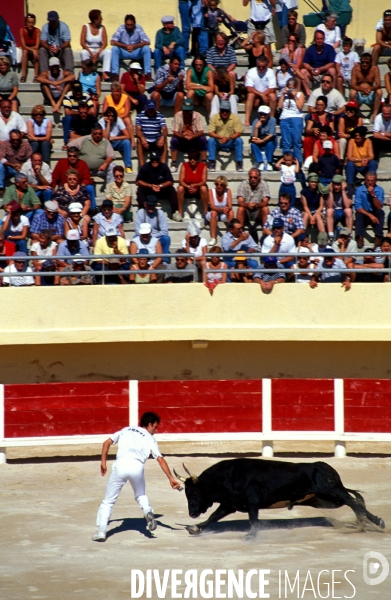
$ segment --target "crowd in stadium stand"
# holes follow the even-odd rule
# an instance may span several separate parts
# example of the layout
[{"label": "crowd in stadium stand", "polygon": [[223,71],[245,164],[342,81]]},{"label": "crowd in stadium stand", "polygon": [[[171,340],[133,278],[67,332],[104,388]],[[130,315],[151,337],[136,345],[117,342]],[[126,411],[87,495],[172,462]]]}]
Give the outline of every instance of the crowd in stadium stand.
[{"label": "crowd in stadium stand", "polygon": [[[282,282],[308,283],[312,288],[320,283],[339,282],[348,290],[353,282],[388,282],[389,257],[383,255],[391,250],[391,216],[385,225],[385,192],[376,180],[380,157],[391,150],[391,75],[386,73],[383,93],[378,59],[391,54],[391,10],[386,10],[376,26],[372,53],[363,51],[337,24],[338,12],[326,11],[309,42],[298,17],[296,0],[243,0],[243,6],[250,5],[249,18],[245,23],[222,11],[217,0],[179,1],[180,29],[171,15],[163,16],[153,44],[134,15],[127,14],[110,40],[98,9],[91,10],[81,30],[81,69],[76,72],[69,28],[52,9],[40,31],[33,14],[28,13],[20,32],[21,48],[15,48],[12,33],[0,16],[0,196],[4,215],[0,232],[0,267],[2,286],[157,283],[204,281],[211,289],[218,283],[259,283],[265,292]],[[169,258],[147,256],[170,253],[170,223],[183,221],[187,199],[199,198],[203,222],[190,221],[180,248]],[[42,102],[33,107],[27,123],[21,115],[19,91],[32,67],[42,93]],[[244,175],[237,189],[236,209],[227,176],[219,175],[211,186],[208,176],[216,171],[219,152],[234,154],[236,171]],[[52,160],[54,123],[47,113],[62,117],[64,159]],[[267,172],[279,171],[280,179],[277,208],[271,208]],[[249,67],[243,77],[237,76],[237,48],[245,49]],[[244,133],[250,128],[251,169],[244,173]],[[132,213],[132,188],[125,176],[135,171],[137,211]],[[277,11],[282,50],[276,54],[273,17]],[[96,177],[105,184],[105,200],[97,206]],[[123,223],[135,222],[134,238],[126,241]],[[160,107],[172,107],[172,135]],[[203,226],[211,228],[209,243],[202,235]],[[109,94],[102,94],[102,82],[111,82]],[[317,230],[317,243],[310,243],[309,231]],[[367,232],[374,236],[373,246],[366,247]],[[243,118],[238,111],[239,96],[245,107]],[[168,214],[160,208],[162,200],[168,201]],[[247,256],[253,253],[265,254],[261,260]],[[20,51],[20,77],[18,71],[16,49]],[[224,232],[218,246],[219,222]],[[324,257],[310,256],[318,251],[328,254]],[[286,257],[266,256],[282,252]],[[123,159],[115,162],[116,151]],[[126,60],[127,71],[120,75]]]}]

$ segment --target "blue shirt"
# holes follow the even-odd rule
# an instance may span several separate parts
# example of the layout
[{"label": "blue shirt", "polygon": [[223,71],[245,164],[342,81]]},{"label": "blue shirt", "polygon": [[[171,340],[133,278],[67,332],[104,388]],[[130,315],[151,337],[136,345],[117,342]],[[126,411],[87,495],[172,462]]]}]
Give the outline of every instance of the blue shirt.
[{"label": "blue shirt", "polygon": [[46,212],[44,212],[34,216],[29,232],[38,234],[43,229],[50,229],[52,236],[59,235],[64,236],[64,219],[59,213],[55,213],[52,219],[50,221],[47,217]]},{"label": "blue shirt", "polygon": [[251,248],[254,248],[256,252],[260,251],[259,247],[250,235],[246,240],[243,240],[237,244],[234,248],[231,248],[231,245],[236,239],[229,231],[222,236],[221,241],[221,245],[224,253],[232,253],[236,254],[240,250],[244,250],[246,251]]},{"label": "blue shirt", "polygon": [[215,68],[219,67],[223,67],[228,68],[232,64],[237,64],[237,58],[235,52],[231,46],[227,46],[225,52],[221,55],[215,46],[214,46],[207,51],[206,59],[206,63],[213,66]]},{"label": "blue shirt", "polygon": [[[376,210],[364,184],[356,190],[354,205],[355,210],[362,209],[370,213],[374,213]],[[381,202],[382,206],[384,202],[384,190],[381,186],[375,185],[374,190],[374,196]]]},{"label": "blue shirt", "polygon": [[71,40],[71,36],[69,28],[66,24],[61,21],[59,21],[58,27],[53,30],[49,28],[49,24],[48,22],[43,25],[41,33],[41,40],[46,42],[50,45],[56,44],[54,45],[60,46],[64,43]]},{"label": "blue shirt", "polygon": [[150,40],[140,25],[136,24],[132,32],[130,34],[126,29],[125,24],[122,24],[117,30],[112,37],[110,41],[116,41],[126,45],[130,44],[134,45],[143,42],[150,42]]},{"label": "blue shirt", "polygon": [[165,118],[160,112],[156,112],[156,113],[153,117],[146,115],[148,114],[144,111],[136,116],[136,128],[137,126],[141,127],[142,132],[144,136],[148,142],[155,142],[161,137],[162,133],[162,128],[166,127],[166,123]]},{"label": "blue shirt", "polygon": [[253,136],[262,138],[262,137],[270,135],[275,135],[276,129],[276,119],[273,117],[269,117],[269,118],[266,123],[265,123],[261,126],[258,127],[258,134],[259,135],[255,136],[255,130],[259,119],[255,119],[252,124],[252,130],[251,135]]},{"label": "blue shirt", "polygon": [[143,208],[138,210],[136,217],[135,228],[135,236],[139,236],[139,228],[142,223],[149,223],[152,228],[152,236],[159,238],[163,235],[168,235],[168,226],[167,219],[165,213],[161,210],[155,209],[153,213],[149,213],[148,211]]},{"label": "blue shirt", "polygon": [[321,53],[317,52],[315,45],[311,45],[306,51],[303,60],[303,64],[306,63],[315,69],[323,67],[328,64],[335,62],[336,53],[333,47],[329,44],[325,43]]},{"label": "blue shirt", "polygon": [[[173,75],[173,81],[167,84],[160,93],[163,95],[172,93],[173,95],[177,90],[177,88],[180,81],[179,79],[179,75],[183,76],[182,82],[183,80],[184,82],[186,74],[184,69],[180,69],[177,73]],[[169,64],[165,64],[156,71],[154,82],[155,86],[160,84],[167,80],[170,75],[170,68]]]},{"label": "blue shirt", "polygon": [[[83,241],[79,241],[79,246],[71,250],[68,246],[68,241],[63,241],[65,242],[60,243],[57,249],[57,256],[74,256],[77,254],[87,257],[91,256],[90,255],[87,247]],[[68,260],[67,263],[72,265],[72,260]]]}]

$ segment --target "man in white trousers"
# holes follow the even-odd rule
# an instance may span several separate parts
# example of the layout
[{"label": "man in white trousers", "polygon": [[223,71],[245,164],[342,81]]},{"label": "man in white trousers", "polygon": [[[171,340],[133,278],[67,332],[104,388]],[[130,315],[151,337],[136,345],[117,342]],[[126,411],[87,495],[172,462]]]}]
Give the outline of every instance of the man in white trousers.
[{"label": "man in white trousers", "polygon": [[145,493],[144,464],[151,454],[157,461],[169,480],[172,489],[180,489],[180,483],[173,477],[167,463],[161,454],[156,441],[153,437],[157,430],[160,422],[160,416],[153,412],[145,412],[140,419],[140,426],[132,426],[124,428],[111,436],[103,443],[100,468],[102,477],[107,473],[106,463],[109,449],[112,444],[118,444],[117,458],[113,466],[113,470],[107,485],[105,497],[99,508],[97,516],[97,530],[93,537],[93,541],[104,542],[106,538],[106,530],[115,503],[124,484],[129,481],[133,489],[135,500],[143,511],[148,531],[154,531],[157,526],[149,500]]}]

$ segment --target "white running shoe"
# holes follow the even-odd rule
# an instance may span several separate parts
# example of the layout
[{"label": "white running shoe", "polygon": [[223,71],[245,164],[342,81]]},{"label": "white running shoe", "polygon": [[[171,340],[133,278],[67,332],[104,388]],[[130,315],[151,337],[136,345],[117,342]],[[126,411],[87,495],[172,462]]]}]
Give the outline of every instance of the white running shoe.
[{"label": "white running shoe", "polygon": [[267,163],[266,170],[267,171],[273,171],[273,169],[272,165],[268,164]]},{"label": "white running shoe", "polygon": [[106,532],[98,530],[97,530],[95,534],[93,535],[92,540],[94,541],[101,542],[105,542],[106,538]]},{"label": "white running shoe", "polygon": [[260,172],[261,171],[264,171],[265,170],[265,166],[264,163],[261,163],[259,167]]},{"label": "white running shoe", "polygon": [[145,516],[147,523],[147,528],[149,531],[153,531],[157,528],[157,524],[152,511],[149,511]]},{"label": "white running shoe", "polygon": [[216,243],[216,238],[211,238],[208,245],[210,246],[214,246]]}]

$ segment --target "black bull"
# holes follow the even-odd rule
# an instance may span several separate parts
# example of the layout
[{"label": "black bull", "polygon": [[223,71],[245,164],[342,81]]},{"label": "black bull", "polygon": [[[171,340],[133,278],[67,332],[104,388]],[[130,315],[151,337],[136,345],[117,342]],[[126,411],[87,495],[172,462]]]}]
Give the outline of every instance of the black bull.
[{"label": "black bull", "polygon": [[385,527],[384,521],[367,511],[363,497],[355,490],[345,488],[336,470],[324,462],[306,463],[298,463],[240,458],[233,460],[224,460],[208,468],[199,476],[193,475],[183,466],[190,477],[186,478],[175,475],[184,482],[190,517],[196,518],[207,511],[215,502],[221,504],[206,521],[187,528],[190,534],[198,534],[207,526],[237,511],[248,513],[250,524],[250,538],[256,534],[259,509],[278,508],[288,507],[290,509],[297,505],[328,509],[349,506],[361,523],[367,519],[381,528]]}]

